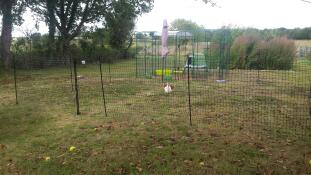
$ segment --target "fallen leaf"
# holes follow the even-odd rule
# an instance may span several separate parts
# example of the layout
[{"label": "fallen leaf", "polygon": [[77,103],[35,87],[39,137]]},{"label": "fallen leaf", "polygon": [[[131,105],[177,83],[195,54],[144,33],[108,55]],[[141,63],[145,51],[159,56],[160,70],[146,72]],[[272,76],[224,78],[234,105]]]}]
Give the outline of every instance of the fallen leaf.
[{"label": "fallen leaf", "polygon": [[160,149],[164,148],[162,147],[164,146],[158,146],[155,148]]},{"label": "fallen leaf", "polygon": [[188,163],[187,164],[192,162],[189,160],[184,160],[184,163]]},{"label": "fallen leaf", "polygon": [[110,124],[107,128],[107,130],[112,130],[113,128],[112,124],[111,126]]},{"label": "fallen leaf", "polygon": [[0,144],[0,150],[3,150],[7,148],[6,145],[2,144]]},{"label": "fallen leaf", "polygon": [[138,167],[135,168],[140,172],[144,171],[143,170],[142,168]]}]

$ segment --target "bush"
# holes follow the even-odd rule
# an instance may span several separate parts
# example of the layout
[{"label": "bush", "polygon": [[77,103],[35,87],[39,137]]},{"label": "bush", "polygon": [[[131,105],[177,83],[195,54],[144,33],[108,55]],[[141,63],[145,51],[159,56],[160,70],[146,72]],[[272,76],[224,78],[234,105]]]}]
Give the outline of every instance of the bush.
[{"label": "bush", "polygon": [[292,68],[294,59],[295,58],[296,50],[294,42],[284,37],[277,37],[270,40],[263,40],[242,36],[244,37],[239,37],[235,40],[233,45],[231,49],[232,60],[231,68],[246,69],[258,69],[279,70],[288,70]]},{"label": "bush", "polygon": [[232,58],[230,67],[234,69],[246,69],[253,51],[256,45],[260,40],[258,37],[251,35],[247,35],[243,36],[240,36],[235,39],[231,48],[231,56]]}]

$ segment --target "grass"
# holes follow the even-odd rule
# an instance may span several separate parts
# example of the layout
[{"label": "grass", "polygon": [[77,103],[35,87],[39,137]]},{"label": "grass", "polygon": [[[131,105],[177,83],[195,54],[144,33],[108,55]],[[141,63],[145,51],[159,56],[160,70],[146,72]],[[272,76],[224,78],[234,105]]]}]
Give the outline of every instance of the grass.
[{"label": "grass", "polygon": [[[173,81],[175,88],[172,94],[164,94],[160,79],[135,78],[135,61],[124,61],[111,65],[111,75],[108,74],[108,65],[104,65],[104,79],[107,101],[108,117],[104,117],[103,105],[98,67],[94,64],[79,68],[79,84],[82,116],[75,116],[74,95],[71,91],[70,75],[68,70],[63,68],[27,71],[18,71],[19,104],[15,105],[14,87],[12,76],[1,73],[0,84],[0,174],[166,174],[310,174],[311,170],[310,132],[310,122],[308,114],[308,100],[306,96],[311,75],[308,71],[311,67],[309,62],[303,60],[296,63],[293,71],[260,71],[260,81],[257,80],[257,71],[248,71],[236,70],[226,74],[226,84],[216,84],[217,74],[210,73],[208,81],[193,80],[191,84],[193,115],[193,126],[189,126],[187,99],[187,85],[183,77],[178,81]],[[78,148],[72,152],[68,151],[70,146]],[[50,157],[49,162],[44,159]]]}]

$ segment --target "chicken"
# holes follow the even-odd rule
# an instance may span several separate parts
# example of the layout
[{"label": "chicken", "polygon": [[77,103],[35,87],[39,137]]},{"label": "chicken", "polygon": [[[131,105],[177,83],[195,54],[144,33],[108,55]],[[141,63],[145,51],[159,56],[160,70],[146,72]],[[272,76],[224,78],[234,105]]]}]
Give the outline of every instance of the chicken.
[{"label": "chicken", "polygon": [[171,93],[174,87],[168,83],[166,83],[166,86],[165,84],[164,89],[165,93]]}]

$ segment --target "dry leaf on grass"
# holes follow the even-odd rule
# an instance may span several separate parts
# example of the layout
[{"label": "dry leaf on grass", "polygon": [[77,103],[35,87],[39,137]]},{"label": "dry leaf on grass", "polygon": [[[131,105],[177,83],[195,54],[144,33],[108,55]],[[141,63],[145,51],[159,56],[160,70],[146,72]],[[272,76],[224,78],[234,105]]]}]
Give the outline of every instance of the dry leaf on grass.
[{"label": "dry leaf on grass", "polygon": [[0,144],[0,150],[3,150],[7,148],[6,145],[2,144]]}]

